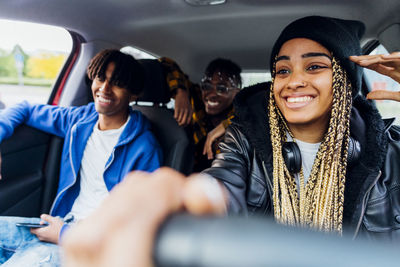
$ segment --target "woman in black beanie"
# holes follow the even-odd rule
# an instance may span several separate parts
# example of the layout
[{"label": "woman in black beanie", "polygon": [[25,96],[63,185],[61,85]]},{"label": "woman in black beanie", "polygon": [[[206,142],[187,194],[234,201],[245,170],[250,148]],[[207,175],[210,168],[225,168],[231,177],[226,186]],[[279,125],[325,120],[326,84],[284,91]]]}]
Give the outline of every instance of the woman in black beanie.
[{"label": "woman in black beanie", "polygon": [[400,197],[396,185],[400,184],[400,170],[397,165],[400,158],[399,128],[391,126],[392,122],[383,120],[374,106],[360,95],[362,69],[349,58],[359,63],[364,57],[355,57],[361,54],[359,40],[365,29],[361,22],[324,17],[313,16],[300,19],[288,25],[282,32],[275,44],[271,56],[272,83],[270,87],[254,86],[240,92],[235,99],[236,118],[227,132],[219,154],[210,169],[203,171],[223,182],[229,193],[228,212],[235,214],[271,214],[278,223],[307,227],[342,234],[345,230],[355,237],[361,232],[374,236],[400,237],[400,215]]}]

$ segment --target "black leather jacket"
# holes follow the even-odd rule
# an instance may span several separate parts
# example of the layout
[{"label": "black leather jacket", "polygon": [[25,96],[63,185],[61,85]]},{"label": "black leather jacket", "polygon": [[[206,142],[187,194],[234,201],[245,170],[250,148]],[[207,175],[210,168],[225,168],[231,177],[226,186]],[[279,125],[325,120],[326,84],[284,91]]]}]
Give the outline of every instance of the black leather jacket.
[{"label": "black leather jacket", "polygon": [[[386,121],[382,120],[376,108],[362,97],[358,97],[354,100],[351,121],[351,136],[361,143],[361,155],[358,161],[348,168],[346,177],[344,211],[344,233],[350,234],[355,238],[362,234],[373,239],[387,238],[400,240],[400,175],[400,132],[399,127],[391,125],[394,120]],[[232,125],[227,129],[224,141],[220,143],[221,153],[217,155],[211,167],[204,172],[222,181],[228,189],[230,194],[229,213],[234,214],[252,215],[257,214],[269,214],[273,217],[272,183],[272,150],[270,139],[267,112],[268,84],[264,83],[242,90],[237,96],[235,100],[236,115]]]}]

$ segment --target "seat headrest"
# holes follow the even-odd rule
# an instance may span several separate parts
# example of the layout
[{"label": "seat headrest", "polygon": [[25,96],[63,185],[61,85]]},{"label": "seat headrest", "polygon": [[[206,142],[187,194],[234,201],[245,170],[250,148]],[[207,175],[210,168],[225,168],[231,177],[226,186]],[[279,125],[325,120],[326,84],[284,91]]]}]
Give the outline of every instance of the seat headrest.
[{"label": "seat headrest", "polygon": [[158,60],[152,59],[141,59],[137,61],[139,61],[144,68],[145,74],[145,79],[143,91],[142,95],[138,99],[138,101],[151,102],[156,103],[160,103],[164,104],[170,102],[170,94],[168,86],[166,80],[166,76],[162,67],[162,65]]}]

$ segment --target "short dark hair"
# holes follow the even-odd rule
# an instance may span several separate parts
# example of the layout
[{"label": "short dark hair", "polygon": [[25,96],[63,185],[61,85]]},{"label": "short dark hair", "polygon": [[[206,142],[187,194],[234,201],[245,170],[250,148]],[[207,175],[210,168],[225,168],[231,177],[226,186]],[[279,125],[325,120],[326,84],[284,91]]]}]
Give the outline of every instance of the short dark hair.
[{"label": "short dark hair", "polygon": [[115,64],[115,68],[110,81],[113,84],[122,88],[126,88],[129,92],[136,96],[141,94],[143,90],[144,81],[145,77],[144,70],[141,64],[132,56],[115,49],[107,49],[100,52],[93,57],[90,62],[87,68],[87,74],[88,78],[92,81],[97,77],[105,80],[105,73],[108,66],[111,62]]},{"label": "short dark hair", "polygon": [[219,72],[220,72],[232,78],[237,82],[238,88],[241,88],[242,82],[241,74],[242,70],[239,65],[228,59],[218,58],[213,60],[212,60],[208,65],[205,71],[205,76],[211,77],[214,73]]}]

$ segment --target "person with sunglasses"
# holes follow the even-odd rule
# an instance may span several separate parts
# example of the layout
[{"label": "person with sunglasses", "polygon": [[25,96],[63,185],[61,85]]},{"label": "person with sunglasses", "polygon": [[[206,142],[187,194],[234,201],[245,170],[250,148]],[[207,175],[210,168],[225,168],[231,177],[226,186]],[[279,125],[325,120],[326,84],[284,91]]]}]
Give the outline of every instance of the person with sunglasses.
[{"label": "person with sunglasses", "polygon": [[233,100],[236,95],[241,89],[242,82],[240,74],[242,69],[235,63],[227,59],[217,58],[209,63],[199,85],[191,82],[188,77],[174,61],[165,57],[159,59],[163,66],[167,75],[167,82],[175,99],[175,112],[174,116],[180,126],[186,126],[191,125],[189,132],[192,135],[195,148],[195,161],[193,170],[197,172],[210,167],[215,153],[218,153],[218,143],[222,138],[233,116]]}]

